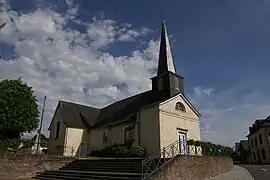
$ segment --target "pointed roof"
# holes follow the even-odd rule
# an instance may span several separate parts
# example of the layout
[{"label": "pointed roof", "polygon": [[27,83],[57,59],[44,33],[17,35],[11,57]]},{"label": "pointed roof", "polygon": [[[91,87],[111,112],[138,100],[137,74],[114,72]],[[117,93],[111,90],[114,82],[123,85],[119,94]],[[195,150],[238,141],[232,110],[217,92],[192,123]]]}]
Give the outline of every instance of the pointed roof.
[{"label": "pointed roof", "polygon": [[173,60],[171,50],[169,41],[166,28],[165,21],[162,21],[162,26],[161,35],[160,44],[159,59],[157,75],[158,76],[164,73],[169,71],[173,73],[175,73],[175,69]]}]

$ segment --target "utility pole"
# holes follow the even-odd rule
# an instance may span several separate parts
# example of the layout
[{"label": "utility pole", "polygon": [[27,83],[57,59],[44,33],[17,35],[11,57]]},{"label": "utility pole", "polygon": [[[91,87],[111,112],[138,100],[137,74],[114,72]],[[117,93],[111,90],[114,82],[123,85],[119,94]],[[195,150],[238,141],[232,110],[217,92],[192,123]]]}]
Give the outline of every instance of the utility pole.
[{"label": "utility pole", "polygon": [[40,126],[36,136],[36,141],[34,142],[38,143],[36,145],[36,156],[38,153],[40,144],[41,132],[43,121],[44,112],[46,100],[46,96],[44,96],[44,99],[42,111],[40,123]]}]

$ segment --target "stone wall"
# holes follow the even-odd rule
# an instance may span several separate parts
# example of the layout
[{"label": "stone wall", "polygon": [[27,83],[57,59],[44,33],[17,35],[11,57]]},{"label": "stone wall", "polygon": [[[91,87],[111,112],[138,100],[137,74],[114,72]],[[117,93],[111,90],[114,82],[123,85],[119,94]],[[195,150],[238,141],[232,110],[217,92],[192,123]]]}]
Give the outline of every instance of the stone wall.
[{"label": "stone wall", "polygon": [[217,157],[197,156],[178,156],[173,160],[166,165],[153,176],[152,175],[151,180],[201,180],[219,175],[232,169],[233,167],[233,163],[232,159],[225,157]]},{"label": "stone wall", "polygon": [[36,172],[47,170],[55,170],[61,167],[74,160],[74,158],[59,157],[55,156],[50,156],[44,155],[42,156],[37,156],[39,157],[34,156],[8,157],[0,157],[0,174],[1,180],[13,180],[18,179],[25,180],[29,180],[34,176],[35,176]]}]

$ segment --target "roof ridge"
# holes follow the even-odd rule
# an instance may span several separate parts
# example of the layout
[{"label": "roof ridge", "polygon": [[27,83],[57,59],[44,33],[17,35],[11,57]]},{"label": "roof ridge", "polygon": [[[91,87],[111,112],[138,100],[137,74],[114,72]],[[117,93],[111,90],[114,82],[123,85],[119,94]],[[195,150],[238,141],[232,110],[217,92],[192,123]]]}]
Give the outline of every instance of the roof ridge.
[{"label": "roof ridge", "polygon": [[76,103],[69,101],[59,100],[60,103],[65,103],[77,105],[86,107],[91,108],[93,108],[98,110],[102,109],[100,108],[95,107],[82,104]]}]

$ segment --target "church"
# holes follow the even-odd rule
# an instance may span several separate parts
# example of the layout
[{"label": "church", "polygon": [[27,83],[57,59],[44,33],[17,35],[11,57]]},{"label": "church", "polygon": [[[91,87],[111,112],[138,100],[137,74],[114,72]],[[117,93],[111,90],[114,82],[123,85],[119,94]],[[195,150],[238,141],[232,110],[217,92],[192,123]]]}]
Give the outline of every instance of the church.
[{"label": "church", "polygon": [[163,20],[161,34],[158,67],[156,76],[151,78],[152,84],[152,89],[114,103],[102,108],[97,108],[64,101],[59,101],[49,127],[50,135],[49,134],[48,154],[55,154],[60,149],[60,154],[66,156],[72,156],[79,155],[84,156],[95,150],[99,150],[114,144],[123,144],[128,141],[130,141],[145,148],[148,156],[155,154],[179,139],[185,145],[188,139],[201,140],[200,133],[199,120],[200,114],[186,97],[184,91],[184,78],[176,73],[166,28],[165,22]]}]

